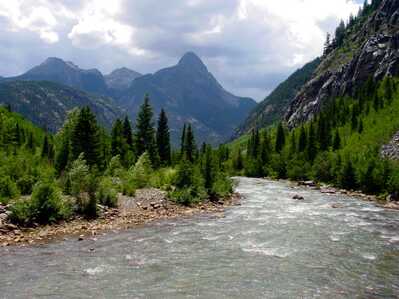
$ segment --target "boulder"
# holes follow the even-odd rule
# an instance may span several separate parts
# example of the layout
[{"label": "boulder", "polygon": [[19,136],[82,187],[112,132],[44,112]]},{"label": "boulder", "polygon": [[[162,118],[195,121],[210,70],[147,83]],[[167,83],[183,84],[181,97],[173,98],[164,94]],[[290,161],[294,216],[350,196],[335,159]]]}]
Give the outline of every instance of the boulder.
[{"label": "boulder", "polygon": [[297,194],[298,195],[294,195],[293,198],[293,199],[298,200],[304,200],[304,197]]}]

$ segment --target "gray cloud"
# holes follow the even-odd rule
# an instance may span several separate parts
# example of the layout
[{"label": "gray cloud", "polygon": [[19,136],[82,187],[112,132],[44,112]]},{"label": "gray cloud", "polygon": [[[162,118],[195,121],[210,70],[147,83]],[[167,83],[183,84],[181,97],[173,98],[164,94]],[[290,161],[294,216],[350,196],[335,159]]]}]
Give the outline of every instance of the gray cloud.
[{"label": "gray cloud", "polygon": [[168,1],[150,0],[117,0],[113,1],[101,0],[52,0],[15,0],[8,3],[0,3],[0,53],[2,60],[0,66],[0,75],[10,76],[18,74],[41,62],[50,55],[73,61],[83,68],[99,68],[102,72],[107,73],[118,67],[125,66],[143,73],[154,72],[160,68],[172,65],[187,51],[194,51],[203,59],[218,80],[229,90],[241,96],[250,96],[260,100],[293,71],[320,54],[326,30],[332,32],[340,18],[344,18],[358,9],[357,1],[335,0],[285,0],[275,1],[253,0],[172,0]]}]

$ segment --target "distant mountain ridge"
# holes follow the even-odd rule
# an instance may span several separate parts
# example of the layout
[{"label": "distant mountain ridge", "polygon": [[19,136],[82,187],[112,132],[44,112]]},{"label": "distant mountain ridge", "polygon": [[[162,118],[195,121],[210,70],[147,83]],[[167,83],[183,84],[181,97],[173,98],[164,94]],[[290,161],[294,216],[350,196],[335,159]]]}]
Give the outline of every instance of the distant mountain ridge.
[{"label": "distant mountain ridge", "polygon": [[118,99],[119,104],[126,108],[130,115],[135,116],[142,102],[145,94],[149,94],[154,109],[158,113],[161,108],[165,108],[171,123],[172,131],[175,141],[178,137],[177,133],[186,121],[192,123],[200,142],[204,141],[215,144],[225,141],[231,136],[237,124],[243,121],[248,113],[256,104],[255,100],[235,96],[225,90],[209,71],[205,65],[197,55],[192,52],[187,52],[179,61],[177,65],[160,70],[156,73],[142,76],[134,80],[125,95]]},{"label": "distant mountain ridge", "polygon": [[119,90],[123,90],[129,88],[134,79],[138,78],[139,77],[143,75],[135,71],[125,67],[123,67],[113,71],[109,74],[104,76],[107,87],[111,89]]},{"label": "distant mountain ridge", "polygon": [[[65,61],[59,58],[52,57],[22,75],[3,79],[1,83],[19,81],[48,81],[57,83],[62,91],[67,86],[74,89],[77,96],[78,90],[97,95],[97,97],[113,97],[109,105],[114,105],[115,109],[125,110],[129,117],[134,120],[145,95],[149,95],[156,114],[160,112],[161,108],[165,109],[169,117],[173,142],[177,144],[179,139],[178,132],[186,121],[191,123],[197,136],[198,143],[205,142],[216,144],[226,141],[232,134],[235,127],[245,119],[250,110],[256,105],[255,101],[249,98],[238,97],[226,91],[208,70],[206,66],[196,54],[188,51],[179,61],[177,65],[162,69],[153,74],[143,75],[127,68],[119,68],[104,77],[98,69],[83,70],[71,62]],[[25,84],[23,87],[26,92],[30,85]],[[72,101],[77,105],[79,101]],[[73,100],[82,99],[78,97]],[[23,86],[20,82],[18,86]],[[46,121],[51,123],[50,119]]]},{"label": "distant mountain ridge", "polygon": [[96,115],[100,124],[109,129],[110,129],[112,124],[117,118],[121,118],[125,113],[115,105],[112,99],[106,97],[96,96],[57,83],[46,81],[9,81],[0,83],[0,104],[9,104],[12,110],[19,113],[37,125],[54,133],[61,128],[69,112],[78,107],[89,106]]}]

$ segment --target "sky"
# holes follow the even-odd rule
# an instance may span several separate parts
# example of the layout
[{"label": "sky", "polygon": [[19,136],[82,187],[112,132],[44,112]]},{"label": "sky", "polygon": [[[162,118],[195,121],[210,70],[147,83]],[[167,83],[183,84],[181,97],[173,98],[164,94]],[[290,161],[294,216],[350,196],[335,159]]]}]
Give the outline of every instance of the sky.
[{"label": "sky", "polygon": [[192,51],[199,55],[209,69],[226,89],[239,96],[248,96],[260,101],[295,70],[321,54],[327,32],[333,32],[341,19],[347,19],[351,13],[357,14],[361,0],[162,0],[0,0],[0,76],[12,76],[20,74],[44,61],[48,57],[57,57],[73,62],[84,69],[95,68],[106,74],[119,67],[128,67],[144,74],[154,72],[162,68],[174,65],[185,52]]}]

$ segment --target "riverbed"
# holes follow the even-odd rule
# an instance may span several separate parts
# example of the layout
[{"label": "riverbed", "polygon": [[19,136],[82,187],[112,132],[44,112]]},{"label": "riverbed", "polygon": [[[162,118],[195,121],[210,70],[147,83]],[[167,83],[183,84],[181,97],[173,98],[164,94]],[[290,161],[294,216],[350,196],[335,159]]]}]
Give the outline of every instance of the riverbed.
[{"label": "riverbed", "polygon": [[[287,182],[278,182],[260,179],[237,178],[236,191],[243,195],[242,205],[228,208],[223,218],[207,215],[156,222],[143,227],[107,234],[79,242],[74,239],[37,246],[0,248],[0,298],[185,298],[399,298],[399,212],[378,207],[373,203],[338,194],[323,194],[318,191],[295,186]],[[293,199],[294,195],[303,196],[303,201]]]}]

